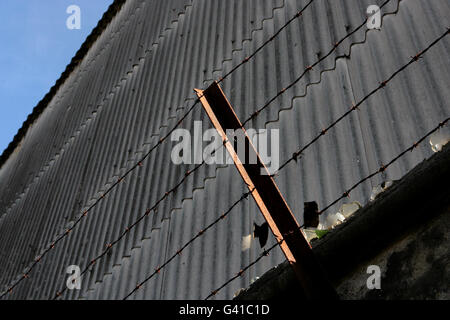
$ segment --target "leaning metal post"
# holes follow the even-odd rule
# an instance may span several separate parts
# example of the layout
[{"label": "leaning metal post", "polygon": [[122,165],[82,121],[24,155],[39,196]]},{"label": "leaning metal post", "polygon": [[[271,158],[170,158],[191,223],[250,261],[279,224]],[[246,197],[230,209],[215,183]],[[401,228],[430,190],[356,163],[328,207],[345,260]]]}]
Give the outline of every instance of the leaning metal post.
[{"label": "leaning metal post", "polygon": [[[251,193],[287,259],[294,270],[303,291],[304,296],[308,299],[337,299],[338,297],[334,289],[326,279],[321,267],[316,260],[312,250],[290,209],[271,175],[264,164],[228,100],[217,82],[215,82],[204,91],[196,89],[195,90],[209,118],[220,135],[225,146],[233,160],[235,165]],[[238,154],[234,141],[230,142],[226,134],[227,130],[240,130],[244,133],[246,154],[242,160],[242,154]],[[246,161],[246,159],[256,159],[256,161]]]}]

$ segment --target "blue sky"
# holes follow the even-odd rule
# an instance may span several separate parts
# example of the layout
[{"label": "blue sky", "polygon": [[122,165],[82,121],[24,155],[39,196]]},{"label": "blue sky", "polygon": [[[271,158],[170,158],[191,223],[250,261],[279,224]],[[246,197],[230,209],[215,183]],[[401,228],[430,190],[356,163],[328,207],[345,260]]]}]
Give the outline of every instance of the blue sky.
[{"label": "blue sky", "polygon": [[[1,43],[0,58],[0,155],[8,145],[33,109],[55,83],[70,62],[72,58],[105,12],[113,0],[0,0],[0,39]],[[81,30],[70,30],[65,26],[69,15],[65,12],[70,5],[78,5],[81,10]]]}]

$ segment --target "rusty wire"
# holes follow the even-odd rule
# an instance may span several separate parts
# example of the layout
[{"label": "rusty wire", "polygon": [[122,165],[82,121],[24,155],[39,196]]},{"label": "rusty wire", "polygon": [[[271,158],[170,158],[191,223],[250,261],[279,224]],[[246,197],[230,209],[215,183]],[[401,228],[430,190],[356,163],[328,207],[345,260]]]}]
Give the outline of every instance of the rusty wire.
[{"label": "rusty wire", "polygon": [[[349,189],[340,197],[327,206],[318,213],[322,214],[330,208],[335,204],[341,200],[349,196],[350,192],[366,181],[379,174],[386,171],[388,168],[409,152],[411,152],[415,149],[426,139],[434,133],[446,125],[449,120],[450,122],[450,117],[448,117],[437,126],[426,134],[411,146],[402,152],[385,165],[383,165],[377,170],[372,173],[366,177],[362,179]],[[242,276],[244,272],[260,261],[263,257],[268,256],[270,252],[280,245],[286,240],[283,238],[268,249],[263,251],[258,257],[258,258],[242,269],[234,276],[225,282],[225,283],[215,290],[214,290],[204,299],[207,300],[216,295],[220,291],[236,279]],[[304,225],[299,227],[300,229],[304,227]],[[290,236],[285,234],[284,237]]]},{"label": "rusty wire", "polygon": [[[302,15],[305,10],[315,1],[311,0],[273,35],[249,56],[236,66],[224,76],[217,81],[219,83],[225,80],[230,75],[255,56],[263,48],[277,37],[285,28]],[[303,78],[306,73],[312,69],[312,67],[307,67],[305,71],[291,84],[285,89],[281,91],[273,98],[255,113],[248,118],[242,125],[242,128],[252,119],[259,114],[281,95]],[[363,27],[368,20],[368,17],[363,23],[336,43],[334,45],[330,52],[318,60],[318,61],[312,65],[315,66],[331,55],[344,41]],[[158,272],[154,272],[142,282],[130,293],[123,299],[126,299],[139,289],[144,284],[154,276],[160,272],[160,268],[157,268]],[[250,194],[248,193],[244,193],[241,199],[231,207],[231,209]],[[176,256],[176,254],[162,265],[162,268],[172,261]],[[380,9],[390,2],[392,0],[386,0],[380,7]],[[188,244],[192,243],[198,237],[196,236],[188,242]],[[216,153],[223,145],[212,152],[212,155]],[[204,161],[198,166],[200,167],[204,165],[206,161]],[[220,219],[213,224],[215,224],[222,220]]]},{"label": "rusty wire", "polygon": [[[242,62],[237,65],[230,71],[218,80],[217,82],[220,83],[246,63],[256,56],[262,49],[276,38],[284,29],[290,25],[293,21],[302,16],[303,12],[316,0],[310,0],[307,4],[288,21],[275,33],[252,53],[251,55],[245,58]],[[199,97],[185,115],[169,133],[163,139],[160,143],[167,139],[170,134],[175,130],[200,101],[201,97]],[[81,275],[85,273],[89,268],[93,264],[99,259],[101,259],[111,248],[111,243],[105,251],[101,254],[95,259],[84,269]],[[204,161],[199,165],[192,171],[187,173],[188,176],[204,165],[205,165],[205,161]],[[183,183],[187,176],[174,188],[169,193],[174,191]],[[141,221],[146,215],[145,215],[140,218],[132,225],[133,227]],[[243,198],[247,198],[249,193],[245,193],[242,198],[238,202],[243,201]],[[126,235],[122,233],[122,236],[118,239],[112,243],[113,245]],[[162,201],[167,197],[167,192],[165,196],[156,203],[158,204]],[[189,244],[193,242],[197,237],[196,237],[190,241],[189,240]],[[154,274],[143,282],[146,283]],[[61,293],[65,291],[65,289],[57,295],[57,297],[61,295]],[[119,177],[119,182],[124,179]],[[217,149],[211,154],[213,154],[219,150]],[[173,258],[168,260],[169,262],[173,260]],[[237,203],[232,206],[233,209]],[[142,159],[139,163],[142,163]],[[392,0],[387,0],[388,2]],[[135,290],[139,289],[137,287]],[[163,265],[167,265],[166,263]],[[125,299],[129,297],[127,296]]]},{"label": "rusty wire", "polygon": [[[287,161],[283,166],[279,168],[278,172],[284,168],[287,164],[300,156],[307,148],[313,144],[322,136],[326,134],[329,130],[355,110],[372,95],[382,88],[384,88],[392,79],[411,64],[416,61],[442,38],[448,34],[448,29],[447,32],[432,43],[425,49],[412,57],[410,61],[395,72],[385,81],[381,82],[380,86],[372,91],[357,104],[354,106],[326,129],[322,130],[321,134],[317,137],[299,152],[294,154],[294,157]],[[224,217],[231,213],[232,209],[239,203],[248,197],[253,192],[246,192],[239,200],[234,203],[226,213],[221,216],[190,240],[170,258],[159,267],[149,276],[137,285],[124,299],[126,300],[144,285],[148,281],[156,275],[179,255],[198,238],[202,236],[205,232],[224,219]],[[447,118],[443,123],[422,138],[411,147],[404,151],[385,166],[382,166],[383,170],[381,169],[363,179],[346,192],[341,197],[325,208],[319,213],[321,214],[343,198],[348,196],[352,190],[356,188],[361,184],[371,178],[375,175],[382,172],[408,152],[412,150],[425,139],[445,124],[448,120]],[[236,275],[216,290],[215,290],[206,298],[208,299],[237,278],[241,276],[247,270],[258,262],[272,250],[284,241],[284,238],[269,249],[264,251],[258,258],[245,268],[239,271],[237,275]],[[84,274],[95,261],[94,261],[83,271]],[[338,45],[350,35],[348,35],[336,45]],[[104,253],[98,257],[100,257],[106,254],[109,248]],[[198,168],[202,166],[206,163],[204,162],[197,167]],[[336,46],[331,50],[335,51]],[[326,57],[330,55],[332,51],[329,53]],[[359,27],[353,31],[358,30]],[[388,0],[385,4],[390,1]]]},{"label": "rusty wire", "polygon": [[[91,211],[116,187],[129,175],[137,168],[143,167],[143,162],[149,157],[151,153],[159,147],[163,142],[169,138],[169,137],[188,116],[200,101],[198,98],[185,114],[178,120],[177,124],[146,153],[143,157],[121,176],[90,206],[76,219],[73,225],[47,247],[42,254],[37,257],[25,273],[11,286],[4,293],[0,295],[2,299],[7,293],[11,293],[18,284],[25,279],[29,278],[29,275],[36,266],[54,247],[74,230],[74,229],[88,214]],[[165,196],[157,202],[158,204],[168,196],[167,191]],[[174,189],[170,190],[170,193],[174,192],[179,185],[177,185]],[[187,177],[188,175],[183,178],[183,182]],[[197,168],[191,172],[191,173],[197,170]]]},{"label": "rusty wire", "polygon": [[[329,56],[343,41],[359,30],[364,26],[367,21],[367,18],[364,23],[363,23],[335,44],[328,54],[323,57],[316,62],[314,66],[318,64]],[[139,289],[139,288],[159,272],[154,272],[142,282],[128,295],[124,298],[126,299]],[[258,109],[262,111],[264,109],[280,95],[286,92],[286,89],[284,89],[273,98],[260,109]],[[311,67],[307,67],[300,77],[295,80],[294,83],[287,87],[287,89],[291,87],[302,78]],[[242,124],[242,129],[246,123],[260,113],[260,111],[258,111],[249,118]],[[163,268],[174,259],[176,254],[163,264]],[[278,172],[284,168],[290,161],[294,160],[294,156],[292,159],[287,161],[283,166],[279,168]],[[319,139],[317,138],[307,145],[307,147],[302,150],[302,152],[308,147],[314,143]],[[361,104],[373,94],[377,91],[369,93],[371,94],[364,99],[358,104]],[[332,127],[328,127],[327,131],[323,131],[319,137],[325,134]],[[386,5],[386,4],[392,0],[387,0],[380,8]],[[344,118],[349,115],[347,113],[345,116],[340,118],[339,122]],[[242,197],[239,201],[232,206],[233,207],[238,203],[244,199]],[[189,244],[193,242],[197,237],[193,237],[195,238],[188,242]],[[218,151],[220,149],[215,149],[212,154]],[[402,70],[395,72],[394,75],[395,75]],[[200,166],[202,166],[206,163],[204,161]],[[425,53],[428,49],[422,52],[421,54]],[[416,55],[415,62],[418,58]],[[388,83],[385,81],[384,86]],[[296,155],[295,159],[299,157]],[[393,78],[392,76],[389,80]],[[354,108],[356,109],[358,105]],[[336,122],[333,126],[337,124]],[[243,197],[246,195],[244,193]],[[217,224],[220,220],[216,222]],[[219,147],[222,148],[223,146]]]}]

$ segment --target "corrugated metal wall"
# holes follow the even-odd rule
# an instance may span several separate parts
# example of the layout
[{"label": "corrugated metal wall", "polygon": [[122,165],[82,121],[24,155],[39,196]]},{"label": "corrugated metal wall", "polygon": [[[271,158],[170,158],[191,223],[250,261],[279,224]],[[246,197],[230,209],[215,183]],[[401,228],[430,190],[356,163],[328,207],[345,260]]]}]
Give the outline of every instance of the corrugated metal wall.
[{"label": "corrugated metal wall", "polygon": [[[22,275],[27,266],[92,203],[163,136],[194,101],[193,88],[204,88],[251,53],[306,4],[307,0],[181,0],[159,1],[128,0],[40,117],[29,130],[24,140],[0,170],[0,289],[4,290]],[[317,200],[322,208],[341,195],[345,189],[392,158],[450,114],[450,94],[449,39],[445,39],[409,68],[313,146],[297,164],[292,163],[275,179],[297,219],[302,222],[303,201]],[[382,31],[361,30],[349,39],[329,58],[256,118],[248,127],[280,129],[282,162],[339,116],[449,27],[450,5],[447,0],[394,0],[383,9]],[[182,245],[231,206],[246,190],[236,169],[232,166],[203,166],[149,218],[123,240],[84,277],[81,291],[66,291],[64,299],[121,299]],[[135,171],[92,211],[74,231],[49,253],[28,278],[17,286],[9,298],[48,299],[65,286],[67,266],[74,264],[83,268],[131,223],[178,182],[192,166],[174,166],[170,159],[173,143],[168,141],[149,157],[143,168]],[[382,1],[366,0],[327,1],[317,0],[271,44],[222,84],[240,119],[245,119],[295,78],[338,40],[364,21],[367,6]],[[255,242],[249,251],[241,252],[241,238],[251,232],[253,221],[262,222],[262,217],[251,198],[239,204],[228,218],[206,233],[172,263],[134,295],[133,299],[202,299],[255,258],[262,251]],[[384,179],[398,179],[432,152],[429,146],[425,145],[402,159],[385,174],[356,190],[351,199],[366,203],[372,187]],[[279,249],[218,294],[217,298],[231,298],[239,288],[248,286],[251,280],[284,260]],[[211,126],[199,105],[181,126],[193,131],[193,120],[204,120],[204,129]]]}]

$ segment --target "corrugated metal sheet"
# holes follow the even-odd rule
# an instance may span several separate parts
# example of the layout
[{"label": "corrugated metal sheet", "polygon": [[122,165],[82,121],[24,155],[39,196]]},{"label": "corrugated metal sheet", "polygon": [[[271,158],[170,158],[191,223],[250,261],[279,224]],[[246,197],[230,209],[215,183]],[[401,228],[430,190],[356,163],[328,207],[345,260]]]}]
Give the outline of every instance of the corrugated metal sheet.
[{"label": "corrugated metal sheet", "polygon": [[[26,267],[94,201],[166,133],[194,100],[193,87],[205,87],[255,50],[308,1],[289,0],[181,0],[159,1],[128,0],[26,135],[21,144],[0,169],[0,288],[5,289],[21,276]],[[343,190],[399,153],[450,113],[449,66],[449,41],[446,37],[418,63],[413,65],[312,147],[298,164],[291,163],[276,179],[289,205],[301,222],[304,201],[317,200],[321,208],[341,195]],[[361,30],[343,44],[335,53],[248,125],[253,128],[278,128],[283,141],[280,151],[282,162],[361,98],[449,27],[449,1],[394,0],[383,9],[383,26],[380,32]],[[234,166],[206,166],[197,172],[149,218],[123,240],[83,278],[82,290],[65,292],[64,299],[121,299],[183,244],[240,198],[245,188]],[[174,166],[170,160],[172,144],[169,140],[150,156],[143,168],[134,172],[91,212],[75,230],[46,256],[30,276],[17,287],[9,298],[47,299],[65,286],[67,265],[75,264],[83,268],[131,223],[183,177],[189,166]],[[223,86],[239,117],[245,119],[290,82],[338,40],[364,20],[367,6],[381,1],[358,0],[334,1],[316,0],[300,19],[292,24],[256,57],[226,80]],[[178,258],[131,298],[140,299],[203,298],[255,258],[262,251],[257,244],[242,254],[241,237],[251,232],[253,221],[263,220],[253,200],[241,202],[228,218],[199,239]],[[359,188],[351,199],[367,203],[371,188],[383,179],[397,179],[430,154],[430,148],[424,145],[403,159],[383,176]],[[231,298],[235,291],[284,259],[279,249],[221,292],[217,298]],[[192,132],[194,120],[204,120],[205,130],[209,123],[199,105],[182,125]]]}]

